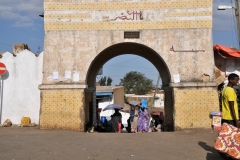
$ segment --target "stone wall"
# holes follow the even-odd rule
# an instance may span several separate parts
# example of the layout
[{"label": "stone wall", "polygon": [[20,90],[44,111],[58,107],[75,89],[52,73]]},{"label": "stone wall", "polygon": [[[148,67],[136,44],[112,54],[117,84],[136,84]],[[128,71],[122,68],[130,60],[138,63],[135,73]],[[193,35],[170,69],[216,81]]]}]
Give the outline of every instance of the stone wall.
[{"label": "stone wall", "polygon": [[[179,74],[182,82],[189,82],[193,81],[198,82],[202,81],[202,76],[204,73],[210,76],[210,80],[214,81],[214,63],[212,45],[212,34],[211,29],[177,29],[173,30],[169,29],[170,30],[146,30],[140,31],[141,35],[141,39],[123,39],[124,31],[47,31],[45,38],[45,52],[49,54],[44,55],[44,71],[43,84],[55,84],[61,81],[68,84],[76,83],[85,84],[88,70],[92,62],[100,52],[112,45],[124,42],[133,42],[142,44],[154,50],[161,56],[168,67],[171,74],[171,78],[173,83],[173,75]],[[65,79],[65,71],[70,70],[72,74],[75,72],[79,73],[79,81],[74,81],[73,78]],[[169,50],[173,46],[177,50],[203,49],[206,52],[173,52]],[[59,73],[59,80],[54,80],[52,75],[55,70]],[[192,42],[197,45],[192,46]],[[110,59],[106,59],[107,62]]]},{"label": "stone wall", "polygon": [[[192,104],[192,107],[188,108],[189,104],[185,105],[178,101],[178,97],[188,100],[189,88],[195,87],[196,91],[193,95],[200,98],[199,102],[204,103],[202,115],[210,111],[217,109],[216,99],[206,99],[214,106],[206,104],[203,94],[208,94],[209,89],[205,87],[210,85],[213,91],[211,92],[214,96],[216,84],[210,83],[215,80],[212,38],[212,0],[153,0],[149,1],[135,0],[120,0],[116,1],[104,0],[91,0],[87,2],[83,0],[44,0],[44,7],[45,39],[45,51],[43,71],[43,79],[41,87],[46,89],[53,84],[55,88],[70,89],[77,89],[79,90],[91,87],[94,91],[96,74],[102,65],[113,57],[123,54],[130,53],[141,56],[153,63],[160,73],[162,78],[166,93],[165,101],[166,111],[166,128],[173,129],[175,124],[179,127],[183,128],[194,127],[209,127],[210,119],[204,119],[202,124],[193,123],[198,114],[195,108],[199,107],[199,104]],[[174,82],[174,75],[180,75],[181,85],[185,91],[184,93],[175,89],[179,87],[171,84]],[[139,37],[135,38],[126,38],[124,35],[128,31],[134,31],[139,33]],[[181,122],[186,118],[179,116],[188,109],[192,114],[185,122]],[[203,83],[202,76],[204,73],[210,77],[209,82]],[[82,109],[88,112],[90,107],[86,104]],[[83,103],[87,102],[89,101],[86,97]],[[204,93],[197,91],[201,89]]]},{"label": "stone wall", "polygon": [[[61,81],[65,83],[76,83],[85,84],[86,82],[88,69],[97,55],[110,46],[124,42],[133,42],[142,44],[156,51],[163,59],[166,63],[170,71],[172,79],[174,74],[180,74],[182,82],[197,81],[201,81],[201,77],[204,73],[210,76],[211,82],[214,78],[214,69],[212,45],[212,0],[206,0],[202,1],[194,0],[172,0],[168,1],[158,0],[146,1],[134,0],[124,1],[126,0],[110,1],[106,0],[100,1],[83,1],[69,0],[65,1],[53,0],[45,0],[44,4],[45,37],[45,52],[47,53],[44,59],[44,73],[43,84],[53,84]],[[124,31],[140,31],[140,39],[128,39],[124,38]],[[79,80],[74,80],[73,77],[65,79],[65,71],[71,71],[72,74],[79,73]],[[59,72],[59,80],[54,80],[52,76],[54,71]],[[200,52],[177,52],[180,51],[190,51],[192,50]],[[169,49],[173,47],[174,51]]]}]

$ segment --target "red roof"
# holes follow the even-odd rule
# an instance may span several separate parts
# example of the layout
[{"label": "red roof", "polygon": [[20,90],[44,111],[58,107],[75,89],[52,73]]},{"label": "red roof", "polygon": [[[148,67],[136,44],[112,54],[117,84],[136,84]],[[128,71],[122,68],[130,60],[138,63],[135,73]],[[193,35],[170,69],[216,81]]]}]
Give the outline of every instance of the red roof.
[{"label": "red roof", "polygon": [[213,47],[215,51],[216,51],[222,56],[225,58],[240,58],[240,50],[235,49],[227,47],[222,45],[216,44],[217,45],[213,45],[215,46]]}]

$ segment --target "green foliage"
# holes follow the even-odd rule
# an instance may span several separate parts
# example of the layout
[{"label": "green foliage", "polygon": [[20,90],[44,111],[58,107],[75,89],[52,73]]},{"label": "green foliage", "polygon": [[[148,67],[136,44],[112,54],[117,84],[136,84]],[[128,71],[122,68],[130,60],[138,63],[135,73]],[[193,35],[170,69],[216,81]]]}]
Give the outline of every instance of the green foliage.
[{"label": "green foliage", "polygon": [[109,77],[103,76],[105,77],[101,77],[101,79],[97,82],[101,85],[99,86],[111,86],[111,84],[113,80]]},{"label": "green foliage", "polygon": [[142,73],[135,71],[131,71],[125,75],[123,79],[120,79],[120,85],[125,87],[125,93],[128,94],[144,95],[147,94],[152,87],[153,85],[153,81],[145,77]]},{"label": "green foliage", "polygon": [[108,76],[107,82],[107,86],[111,86],[111,84],[113,80],[109,77]]}]

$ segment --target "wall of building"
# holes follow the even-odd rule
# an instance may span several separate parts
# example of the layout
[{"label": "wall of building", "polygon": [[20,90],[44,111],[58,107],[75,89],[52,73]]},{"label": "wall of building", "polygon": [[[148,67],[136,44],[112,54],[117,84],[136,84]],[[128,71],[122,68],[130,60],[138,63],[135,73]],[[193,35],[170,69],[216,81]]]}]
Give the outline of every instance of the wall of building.
[{"label": "wall of building", "polygon": [[226,59],[226,75],[229,75],[231,73],[235,73],[239,75],[240,77],[240,58],[236,59]]},{"label": "wall of building", "polygon": [[161,94],[156,94],[156,97],[158,97],[158,99],[155,99],[154,103],[154,107],[160,108],[164,108],[164,93],[159,93]]},{"label": "wall of building", "polygon": [[124,91],[124,87],[122,86],[123,87],[114,88],[113,92],[114,96],[114,102],[115,104],[119,104],[120,106],[124,106],[124,93],[125,95]]},{"label": "wall of building", "polygon": [[85,118],[86,113],[85,115],[86,109],[85,111],[84,107],[87,106],[84,99],[88,99],[88,95],[86,96],[84,92],[84,90],[59,90],[53,89],[51,90],[45,91],[41,91],[41,100],[40,121],[40,128],[43,129],[68,129],[80,131],[85,131],[85,126],[87,120],[89,119]]},{"label": "wall of building", "polygon": [[[91,63],[100,52],[112,45],[124,42],[133,42],[142,44],[156,51],[163,59],[169,68],[173,80],[173,75],[180,74],[181,82],[196,81],[202,81],[201,77],[204,73],[209,75],[211,82],[214,78],[214,65],[212,45],[212,0],[200,1],[196,0],[162,1],[164,0],[142,2],[141,0],[130,0],[127,2],[120,0],[116,2],[105,0],[93,3],[80,1],[71,1],[45,0],[44,6],[45,12],[45,53],[46,51],[44,70],[43,84],[54,84],[60,81],[67,83],[74,83],[85,84],[87,72]],[[126,6],[131,6],[138,12],[142,11],[143,20],[138,19],[129,21],[120,19],[121,13],[128,15]],[[128,39],[124,38],[124,31],[140,31],[140,39]],[[72,74],[77,73],[79,80],[74,80],[73,76],[67,80],[65,77],[65,71],[71,71]],[[53,79],[53,72],[59,72],[59,77],[58,81]],[[200,52],[177,52],[180,51],[190,51],[197,50]]]},{"label": "wall of building", "polygon": [[174,119],[175,129],[190,128],[207,127],[211,127],[211,122],[209,117],[209,113],[213,111],[219,111],[219,106],[218,93],[216,89],[217,88],[209,87],[199,88],[191,87],[193,88],[188,88],[186,89],[182,88],[174,89],[174,104],[175,102],[174,109]]},{"label": "wall of building", "polygon": [[37,57],[31,52],[27,50],[23,50],[25,51],[19,52],[15,58],[11,53],[7,52],[3,54],[3,56],[0,60],[2,62],[7,66],[7,72],[2,76],[3,82],[2,81],[3,89],[2,110],[2,114],[1,123],[3,123],[6,119],[10,119],[13,124],[21,124],[21,118],[25,116],[31,118],[31,122],[39,124],[40,100],[40,91],[37,86],[40,85],[42,81],[43,52]]},{"label": "wall of building", "polygon": [[[105,0],[97,1],[91,0],[87,2],[82,0],[44,0],[45,51],[43,71],[43,79],[41,88],[46,89],[52,85],[56,88],[67,89],[65,88],[81,89],[95,86],[95,75],[87,75],[92,70],[97,70],[96,73],[100,68],[91,69],[92,63],[97,63],[102,65],[107,61],[115,56],[114,48],[108,54],[107,50],[115,44],[131,42],[135,44],[141,44],[143,49],[147,48],[147,52],[140,55],[153,62],[163,78],[163,85],[168,92],[165,97],[166,117],[168,128],[173,127],[174,113],[188,107],[188,103],[181,107],[172,107],[179,104],[172,102],[178,94],[174,88],[179,87],[185,88],[186,90],[192,87],[197,87],[208,92],[205,86],[211,85],[214,93],[216,84],[203,83],[202,77],[203,73],[209,75],[209,82],[215,82],[214,67],[214,62],[212,44],[212,0],[177,0],[154,0],[150,1],[134,0],[121,0],[115,1]],[[124,38],[124,31],[138,31],[141,37],[134,39],[128,38]],[[192,104],[191,110],[194,115],[188,119],[188,123],[194,122],[194,117],[199,113],[194,112],[198,104]],[[202,125],[194,125],[194,127],[209,127],[210,120],[208,117]],[[215,99],[210,99],[214,106],[207,105],[206,112],[212,109],[216,109]],[[172,84],[176,75],[180,75],[180,82],[179,86]],[[166,66],[163,76],[161,68],[159,61]],[[138,49],[135,45],[132,50],[139,54]],[[200,95],[194,95],[197,97],[203,95],[199,92],[195,92]],[[174,120],[181,121],[181,117]],[[92,83],[87,83],[90,78]],[[182,127],[190,126],[182,124]],[[159,58],[156,59],[154,54]],[[131,48],[131,44],[127,47]],[[128,53],[126,49],[124,53]],[[177,126],[181,127],[181,123]]]},{"label": "wall of building", "polygon": [[[113,97],[104,97],[100,102],[99,100],[98,107],[103,109],[104,108],[108,105],[111,104],[115,103],[114,102],[114,97],[113,99],[114,96],[113,94]],[[100,113],[100,117],[106,116],[105,117],[108,119],[106,120],[111,120],[111,117],[110,117],[114,112],[114,110],[107,110],[105,111],[101,111]]]},{"label": "wall of building", "polygon": [[[214,73],[214,64],[212,46],[212,33],[210,29],[178,29],[172,30],[141,30],[141,39],[123,39],[124,31],[50,31],[46,31],[45,52],[49,53],[45,57],[43,84],[55,84],[61,81],[67,84],[76,83],[85,84],[87,73],[91,63],[100,52],[112,45],[124,42],[133,42],[143,44],[153,49],[161,56],[168,66],[172,77],[172,83],[173,81],[173,75],[179,74],[182,82],[196,81],[201,82],[204,73],[210,76],[210,82],[215,78]],[[173,45],[178,50],[190,50],[194,48],[206,50],[205,52],[187,53],[169,51]],[[74,81],[73,77],[68,79],[65,78],[65,71],[69,70],[72,74],[79,73],[79,80]],[[58,72],[59,76],[58,80],[53,80],[53,72]],[[191,44],[193,42],[198,45],[192,46]],[[59,42],[52,43],[57,40]]]},{"label": "wall of building", "polygon": [[217,69],[220,70],[221,75],[225,77],[225,83],[229,82],[227,80],[227,76],[231,73],[235,73],[239,75],[240,77],[240,59],[238,58],[223,58],[220,54],[219,55],[216,51],[214,55],[215,64]]}]

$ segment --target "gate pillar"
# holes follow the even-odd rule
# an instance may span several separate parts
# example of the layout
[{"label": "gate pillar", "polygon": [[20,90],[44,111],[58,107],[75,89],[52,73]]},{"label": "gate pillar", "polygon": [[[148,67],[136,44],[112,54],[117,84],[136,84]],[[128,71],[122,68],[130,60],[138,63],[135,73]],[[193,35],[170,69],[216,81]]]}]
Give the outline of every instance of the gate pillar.
[{"label": "gate pillar", "polygon": [[[41,91],[41,101],[40,120],[39,125],[40,123],[40,129],[67,129],[80,131],[84,132],[86,127],[85,126],[86,122],[85,117],[85,112],[88,112],[87,106],[85,102],[85,97],[86,95],[84,91],[86,87],[85,85],[40,85],[39,88]],[[87,96],[88,98],[88,93]]]},{"label": "gate pillar", "polygon": [[182,82],[184,83],[173,83],[169,85],[174,88],[173,89],[173,95],[174,99],[173,102],[174,104],[173,113],[174,129],[176,130],[186,128],[210,128],[211,126],[211,120],[210,115],[209,117],[211,111],[219,111],[219,102],[218,97],[217,84],[214,82],[205,83],[201,82],[190,82],[186,83]]}]

